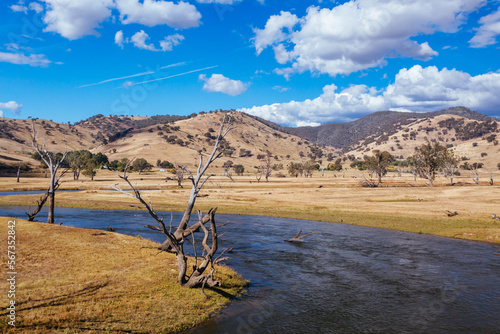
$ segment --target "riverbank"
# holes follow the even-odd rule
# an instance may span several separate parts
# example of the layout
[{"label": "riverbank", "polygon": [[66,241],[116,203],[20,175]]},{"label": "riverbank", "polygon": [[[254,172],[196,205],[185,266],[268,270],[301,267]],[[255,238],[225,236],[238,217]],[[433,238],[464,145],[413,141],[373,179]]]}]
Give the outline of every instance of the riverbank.
[{"label": "riverbank", "polygon": [[[208,296],[207,301],[199,290],[182,288],[177,283],[177,263],[174,255],[165,253],[154,256],[157,251],[140,247],[154,247],[156,243],[143,239],[110,232],[36,223],[15,219],[16,253],[16,291],[15,295],[16,315],[16,330],[25,333],[44,333],[56,331],[67,333],[79,333],[87,331],[154,333],[176,332],[200,324],[240,292],[244,284],[243,279],[229,268],[219,267],[215,275],[224,285],[218,290],[205,289]],[[2,299],[0,329],[4,333],[12,329],[7,323],[7,299]],[[9,219],[0,217],[0,234],[7,240]],[[7,263],[7,249],[1,255],[1,263]],[[7,291],[7,282],[3,280],[1,291]]]},{"label": "riverbank", "polygon": [[[425,180],[416,180],[406,174],[400,177],[394,173],[385,178],[381,188],[364,188],[360,186],[363,176],[352,171],[344,176],[303,178],[270,178],[270,182],[257,182],[254,176],[233,177],[234,183],[225,177],[217,176],[210,179],[205,185],[196,204],[196,208],[206,212],[212,207],[219,206],[218,213],[254,215],[315,220],[389,229],[494,243],[500,243],[500,221],[491,218],[492,214],[500,215],[500,187],[487,185],[478,186],[470,184],[468,178],[458,178],[456,186],[448,186],[446,178],[437,178],[435,188],[426,186]],[[56,193],[56,206],[97,209],[133,209],[134,200],[124,194],[109,190],[109,186],[120,182],[109,172],[101,171],[94,181],[83,180],[75,181],[67,177],[61,189],[82,189],[75,193]],[[131,174],[130,178],[133,184],[142,189],[146,189],[143,194],[149,196],[157,211],[183,211],[189,195],[189,180],[185,181],[185,187],[180,189],[175,181],[167,181],[157,173],[146,175]],[[21,179],[20,183],[7,178],[2,186],[2,190],[43,189],[48,179]],[[14,196],[0,196],[0,205],[34,205],[40,195],[18,195]],[[448,212],[458,212],[456,216],[448,217]]]}]

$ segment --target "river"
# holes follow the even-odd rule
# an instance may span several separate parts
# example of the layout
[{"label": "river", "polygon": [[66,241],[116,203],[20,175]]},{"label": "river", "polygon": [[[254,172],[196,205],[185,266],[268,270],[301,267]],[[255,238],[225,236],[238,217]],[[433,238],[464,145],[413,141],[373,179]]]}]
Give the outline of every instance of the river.
[{"label": "river", "polygon": [[[220,250],[230,247],[234,249],[226,263],[251,282],[247,295],[236,301],[202,326],[185,332],[190,334],[201,333],[446,333],[500,333],[500,246],[489,244],[365,227],[331,223],[267,217],[224,215],[217,214],[218,223],[230,222],[218,232],[225,232],[221,239]],[[138,235],[157,241],[164,241],[162,234],[143,228],[144,223],[154,223],[145,212],[136,211],[74,209],[57,207],[56,220],[70,226],[99,229],[111,226],[119,233]],[[16,206],[0,206],[0,216],[17,216],[24,219],[24,208]],[[284,242],[300,230],[319,233],[310,236],[302,243]],[[37,218],[43,222],[46,218],[46,211]],[[174,221],[180,219],[180,214],[174,212]]]}]

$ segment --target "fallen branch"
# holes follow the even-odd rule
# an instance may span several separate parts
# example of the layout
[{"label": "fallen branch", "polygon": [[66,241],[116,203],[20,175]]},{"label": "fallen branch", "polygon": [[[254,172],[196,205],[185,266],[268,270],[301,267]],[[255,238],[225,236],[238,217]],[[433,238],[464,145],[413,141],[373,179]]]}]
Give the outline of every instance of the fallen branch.
[{"label": "fallen branch", "polygon": [[305,241],[303,240],[304,238],[313,234],[317,234],[319,232],[312,232],[302,236],[300,236],[302,232],[302,230],[298,230],[300,231],[292,238],[286,241],[289,242],[301,242]]}]

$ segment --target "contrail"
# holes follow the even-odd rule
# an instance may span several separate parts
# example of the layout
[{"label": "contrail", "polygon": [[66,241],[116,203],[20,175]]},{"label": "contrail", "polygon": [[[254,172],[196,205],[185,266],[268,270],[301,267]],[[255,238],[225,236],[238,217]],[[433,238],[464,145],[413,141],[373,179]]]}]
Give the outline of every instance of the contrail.
[{"label": "contrail", "polygon": [[100,82],[89,84],[83,85],[78,87],[78,88],[82,88],[101,84],[118,80],[131,78],[134,77],[156,73],[153,71],[147,71],[149,72],[144,72],[132,75],[121,77],[109,79]]},{"label": "contrail", "polygon": [[151,82],[164,80],[175,77],[181,76],[192,73],[210,69],[218,67],[218,65],[214,65],[216,66],[212,66],[194,70],[182,73],[169,76],[161,78],[145,81],[136,83],[132,83],[126,87],[129,87],[141,84],[149,83]]}]

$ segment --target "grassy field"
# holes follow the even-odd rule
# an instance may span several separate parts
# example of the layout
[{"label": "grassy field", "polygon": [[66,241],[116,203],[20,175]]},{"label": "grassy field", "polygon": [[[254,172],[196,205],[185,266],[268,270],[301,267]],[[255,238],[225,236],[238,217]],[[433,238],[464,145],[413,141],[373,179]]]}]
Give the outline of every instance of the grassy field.
[{"label": "grassy field", "polygon": [[[196,325],[205,320],[241,291],[244,282],[237,274],[225,267],[219,267],[215,277],[223,283],[222,288],[215,290],[206,289],[207,301],[199,290],[182,288],[177,283],[177,269],[175,256],[165,253],[155,256],[156,250],[140,248],[156,245],[140,238],[108,232],[28,222],[16,219],[16,330],[7,324],[7,298],[2,298],[0,306],[0,332],[45,333],[53,332],[68,333],[100,332],[105,333],[123,332],[130,333],[165,333],[182,330]],[[6,241],[8,218],[0,218],[0,234]],[[2,296],[7,297],[8,283],[3,279],[0,284]],[[5,249],[0,256],[6,273],[7,254]]]},{"label": "grassy field", "polygon": [[[330,171],[322,178],[319,172],[311,178],[270,178],[270,182],[259,181],[252,175],[234,177],[234,182],[220,175],[220,170],[213,170],[217,175],[207,182],[197,202],[197,208],[206,212],[209,208],[218,206],[221,213],[273,216],[344,223],[466,239],[500,243],[500,221],[491,219],[492,214],[500,215],[500,186],[489,186],[484,175],[481,186],[476,186],[469,177],[455,178],[456,186],[449,186],[446,178],[437,178],[435,187],[428,187],[423,179],[415,181],[411,175],[399,176],[395,173],[390,173],[379,188],[363,188],[360,184],[363,179],[363,173],[351,170],[334,176]],[[110,209],[132,209],[133,199],[123,194],[107,190],[110,185],[120,184],[120,180],[109,171],[101,171],[93,182],[83,177],[78,182],[66,177],[61,189],[82,189],[77,193],[57,193],[55,205],[71,207]],[[145,191],[157,210],[173,211],[183,211],[190,191],[190,180],[184,181],[184,188],[179,188],[176,181],[165,180],[167,174],[153,172],[146,175],[131,174],[131,181],[140,188],[152,190]],[[0,190],[45,189],[48,179],[21,179],[21,183],[16,183],[14,178],[3,178]],[[13,204],[24,205],[36,203],[38,195],[0,196],[0,204]],[[458,212],[458,216],[448,217],[446,211]],[[494,175],[498,180],[499,174]]]}]

